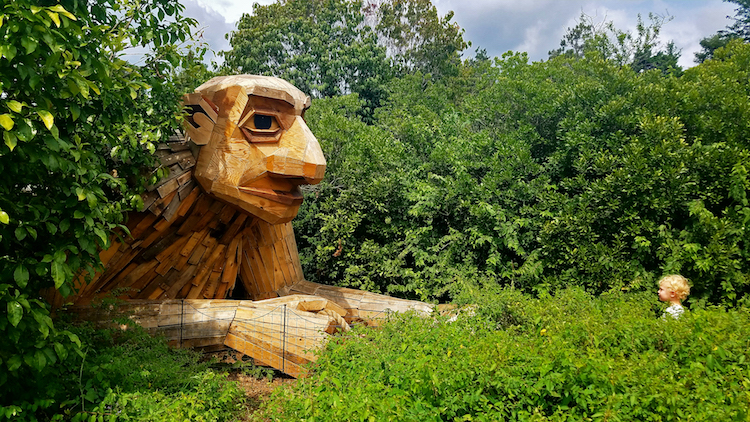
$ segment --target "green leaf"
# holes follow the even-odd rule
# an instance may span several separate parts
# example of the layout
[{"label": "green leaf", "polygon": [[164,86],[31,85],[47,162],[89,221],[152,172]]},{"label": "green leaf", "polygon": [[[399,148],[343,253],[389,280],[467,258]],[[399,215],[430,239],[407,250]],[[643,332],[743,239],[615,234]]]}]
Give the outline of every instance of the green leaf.
[{"label": "green leaf", "polygon": [[[71,104],[70,107],[71,114],[73,121],[76,121],[78,118],[80,114],[80,107],[79,107],[75,104]],[[74,92],[75,95],[78,92]]]},{"label": "green leaf", "polygon": [[49,8],[50,11],[55,12],[61,14],[71,20],[75,21],[77,20],[75,16],[64,8],[62,5],[56,4],[58,5],[53,6]]},{"label": "green leaf", "polygon": [[16,301],[11,301],[7,303],[7,307],[8,319],[11,324],[16,327],[22,318],[23,313],[23,309],[21,304]]},{"label": "green leaf", "polygon": [[17,138],[13,133],[6,131],[3,134],[3,136],[5,143],[9,148],[12,152],[13,150],[17,144]]},{"label": "green leaf", "polygon": [[39,325],[39,330],[42,334],[44,338],[48,337],[51,324],[51,321],[48,321],[49,317],[38,311],[32,311],[32,315]]},{"label": "green leaf", "polygon": [[22,357],[19,355],[13,355],[12,357],[8,359],[7,363],[9,372],[13,372],[16,371],[22,364],[23,362]]},{"label": "green leaf", "polygon": [[55,261],[51,265],[51,273],[54,283],[56,289],[58,289],[62,286],[65,281],[65,264],[61,262]]},{"label": "green leaf", "polygon": [[47,10],[46,12],[48,15],[53,21],[58,28],[60,27],[60,20],[58,14],[54,12]]},{"label": "green leaf", "polygon": [[23,106],[23,104],[19,102],[14,100],[11,100],[6,103],[9,108],[13,111],[17,113],[21,113]]},{"label": "green leaf", "polygon": [[29,278],[29,272],[27,268],[20,263],[16,268],[14,272],[14,279],[20,288],[25,288],[28,282]]},{"label": "green leaf", "polygon": [[67,356],[67,350],[61,343],[57,342],[56,341],[53,345],[54,349],[58,356],[60,360],[65,360]]},{"label": "green leaf", "polygon": [[15,235],[17,239],[17,240],[21,241],[26,237],[27,233],[27,231],[22,227],[17,227],[15,231]]},{"label": "green leaf", "polygon": [[54,123],[54,118],[52,114],[49,111],[45,110],[40,110],[36,112],[41,118],[48,130],[51,128]]},{"label": "green leaf", "polygon": [[38,44],[39,43],[35,40],[28,37],[24,37],[21,41],[22,46],[26,49],[26,53],[27,55],[33,52],[36,48]]},{"label": "green leaf", "polygon": [[0,125],[7,131],[9,131],[13,129],[15,123],[11,116],[8,114],[0,114]]}]

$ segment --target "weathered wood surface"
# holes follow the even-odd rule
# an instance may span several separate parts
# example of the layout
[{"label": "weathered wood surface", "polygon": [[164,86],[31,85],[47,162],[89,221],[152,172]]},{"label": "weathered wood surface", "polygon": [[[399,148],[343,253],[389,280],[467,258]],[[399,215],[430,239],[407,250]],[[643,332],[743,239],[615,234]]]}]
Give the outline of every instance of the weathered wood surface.
[{"label": "weathered wood surface", "polygon": [[111,323],[114,316],[125,316],[147,329],[151,334],[164,336],[170,344],[176,347],[191,347],[211,350],[230,347],[253,358],[257,364],[267,365],[296,377],[305,372],[303,366],[315,360],[314,351],[322,347],[331,334],[349,329],[349,325],[342,319],[344,310],[336,304],[321,297],[302,295],[293,295],[284,297],[258,301],[222,300],[131,300],[115,306],[73,306],[70,310],[83,320]]}]

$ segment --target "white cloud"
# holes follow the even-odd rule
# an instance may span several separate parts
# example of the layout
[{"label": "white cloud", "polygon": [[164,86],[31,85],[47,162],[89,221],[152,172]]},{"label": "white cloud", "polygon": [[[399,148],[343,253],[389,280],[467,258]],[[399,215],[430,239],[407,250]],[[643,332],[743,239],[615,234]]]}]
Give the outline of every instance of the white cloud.
[{"label": "white cloud", "polygon": [[[682,49],[681,66],[691,66],[694,52],[700,50],[699,41],[731,23],[725,17],[733,14],[733,5],[719,0],[586,0],[582,1],[562,0],[432,0],[440,14],[444,15],[451,10],[455,12],[453,20],[465,30],[464,39],[472,42],[472,48],[466,53],[471,56],[477,47],[486,49],[490,56],[499,56],[509,50],[526,51],[532,60],[546,60],[548,51],[557,48],[568,27],[573,27],[582,11],[593,18],[595,22],[612,20],[619,29],[635,31],[638,12],[647,23],[649,12],[673,15],[674,19],[663,26],[662,35],[663,41],[674,40],[677,47]],[[203,35],[215,51],[228,49],[229,45],[223,36],[234,28],[242,13],[252,13],[254,2],[243,0],[180,0],[198,14],[192,16],[209,27]],[[271,4],[274,0],[263,0],[256,2],[264,5]]]}]

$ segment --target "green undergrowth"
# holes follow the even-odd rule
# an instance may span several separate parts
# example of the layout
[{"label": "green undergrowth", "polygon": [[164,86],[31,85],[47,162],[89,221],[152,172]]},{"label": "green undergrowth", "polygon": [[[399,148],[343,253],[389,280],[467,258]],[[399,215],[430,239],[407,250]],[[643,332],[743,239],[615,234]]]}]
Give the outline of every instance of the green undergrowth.
[{"label": "green undergrowth", "polygon": [[124,320],[108,329],[98,329],[89,324],[68,328],[81,339],[81,353],[71,356],[56,367],[56,373],[38,381],[46,386],[47,394],[56,398],[33,414],[12,406],[4,408],[5,415],[0,414],[0,420],[43,420],[82,421],[236,421],[244,409],[244,393],[235,383],[227,380],[225,371],[216,364],[197,351],[170,348],[164,338],[152,337],[141,327]]},{"label": "green undergrowth", "polygon": [[575,288],[536,298],[511,290],[499,290],[489,294],[485,288],[482,295],[467,294],[463,301],[473,301],[452,323],[445,317],[420,318],[414,315],[396,315],[379,330],[355,330],[347,336],[330,341],[317,362],[313,374],[289,388],[277,391],[260,417],[278,421],[493,421],[516,420],[545,421],[747,421],[750,407],[750,375],[748,365],[750,350],[750,312],[746,306],[733,309],[714,307],[688,310],[679,320],[661,317],[664,307],[650,295],[616,292],[595,297]]}]

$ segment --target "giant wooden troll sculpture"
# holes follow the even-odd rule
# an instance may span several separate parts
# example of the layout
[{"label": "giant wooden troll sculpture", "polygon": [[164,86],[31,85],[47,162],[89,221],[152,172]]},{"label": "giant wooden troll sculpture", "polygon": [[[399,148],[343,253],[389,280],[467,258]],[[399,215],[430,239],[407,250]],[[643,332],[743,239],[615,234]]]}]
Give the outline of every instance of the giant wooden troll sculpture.
[{"label": "giant wooden troll sculpture", "polygon": [[[73,304],[86,305],[96,298],[111,294],[128,300],[139,321],[151,329],[160,329],[175,343],[177,339],[177,322],[179,317],[179,344],[204,347],[223,343],[295,376],[301,372],[299,365],[312,358],[306,351],[319,345],[326,334],[355,320],[370,320],[386,311],[430,310],[425,303],[395,299],[357,290],[321,285],[304,280],[291,223],[302,201],[299,185],[320,183],[324,175],[326,163],[321,148],[302,117],[311,100],[291,84],[276,78],[245,75],[212,78],[183,99],[189,115],[184,124],[186,135],[173,138],[157,150],[162,165],[169,168],[170,175],[148,190],[143,211],[131,215],[128,223],[129,233],[100,254],[105,269],[86,285],[82,281]],[[269,311],[283,305],[284,316]],[[235,297],[252,301],[219,300]]]}]

